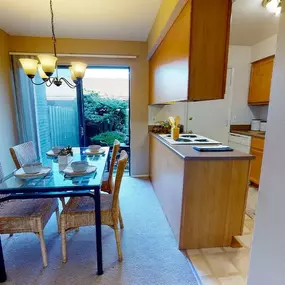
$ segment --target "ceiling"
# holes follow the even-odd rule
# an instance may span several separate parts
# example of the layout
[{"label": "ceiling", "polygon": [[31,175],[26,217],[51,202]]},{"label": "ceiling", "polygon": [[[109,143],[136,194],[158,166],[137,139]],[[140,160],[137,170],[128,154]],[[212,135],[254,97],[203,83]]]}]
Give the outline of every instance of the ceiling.
[{"label": "ceiling", "polygon": [[[162,0],[53,0],[53,6],[55,17],[55,22],[56,36],[68,38],[106,39],[121,40],[145,41],[148,35],[160,6]],[[0,0],[0,28],[11,35],[40,36],[40,37],[51,36],[49,4],[49,0]]]},{"label": "ceiling", "polygon": [[236,0],[233,4],[232,20],[231,31],[231,36],[230,43],[236,45],[244,45],[251,46],[273,35],[278,33],[279,17],[274,15],[270,13],[266,9],[262,7],[262,0]]}]

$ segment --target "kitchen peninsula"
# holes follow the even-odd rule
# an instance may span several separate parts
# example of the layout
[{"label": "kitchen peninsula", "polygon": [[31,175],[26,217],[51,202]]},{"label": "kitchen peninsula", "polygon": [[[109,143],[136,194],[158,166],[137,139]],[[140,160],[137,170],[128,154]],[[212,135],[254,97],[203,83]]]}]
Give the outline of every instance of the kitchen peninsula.
[{"label": "kitchen peninsula", "polygon": [[177,240],[180,249],[194,249],[227,246],[231,245],[233,236],[241,235],[243,228],[244,218],[248,187],[250,162],[254,156],[235,151],[231,152],[199,152],[194,150],[191,145],[171,145],[164,139],[158,135],[150,132],[150,177],[156,194]]}]

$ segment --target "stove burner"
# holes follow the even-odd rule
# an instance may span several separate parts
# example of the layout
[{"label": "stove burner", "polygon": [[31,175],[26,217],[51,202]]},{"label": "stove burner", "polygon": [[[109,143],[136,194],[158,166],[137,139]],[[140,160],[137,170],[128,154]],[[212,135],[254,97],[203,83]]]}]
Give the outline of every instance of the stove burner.
[{"label": "stove burner", "polygon": [[208,140],[206,139],[195,139],[195,141],[200,142],[208,142]]},{"label": "stove burner", "polygon": [[179,142],[191,142],[191,140],[189,139],[178,138],[176,141]]},{"label": "stove burner", "polygon": [[190,135],[182,135],[179,137],[188,138],[195,138],[198,136],[194,135],[188,134]]}]

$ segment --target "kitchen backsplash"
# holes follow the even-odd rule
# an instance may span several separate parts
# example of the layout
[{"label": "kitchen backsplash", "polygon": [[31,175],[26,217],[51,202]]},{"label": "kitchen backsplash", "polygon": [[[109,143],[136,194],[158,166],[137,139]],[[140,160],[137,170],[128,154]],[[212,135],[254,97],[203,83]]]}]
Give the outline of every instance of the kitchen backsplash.
[{"label": "kitchen backsplash", "polygon": [[264,106],[250,106],[250,109],[252,113],[253,119],[259,119],[265,121],[267,121],[268,113],[268,107],[270,106],[266,105]]}]

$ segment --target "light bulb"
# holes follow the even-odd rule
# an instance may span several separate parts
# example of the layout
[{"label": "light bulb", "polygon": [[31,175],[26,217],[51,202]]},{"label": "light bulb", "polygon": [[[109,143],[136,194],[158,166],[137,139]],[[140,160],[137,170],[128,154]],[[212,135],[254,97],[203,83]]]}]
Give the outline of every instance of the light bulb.
[{"label": "light bulb", "polygon": [[30,78],[34,78],[35,75],[37,71],[38,60],[34,59],[27,58],[23,58],[18,60],[20,61],[20,62],[26,75]]},{"label": "light bulb", "polygon": [[266,8],[267,8],[269,12],[274,13],[276,13],[277,8],[279,4],[279,0],[272,0],[266,4]]}]

